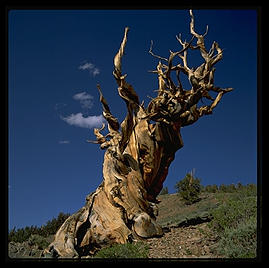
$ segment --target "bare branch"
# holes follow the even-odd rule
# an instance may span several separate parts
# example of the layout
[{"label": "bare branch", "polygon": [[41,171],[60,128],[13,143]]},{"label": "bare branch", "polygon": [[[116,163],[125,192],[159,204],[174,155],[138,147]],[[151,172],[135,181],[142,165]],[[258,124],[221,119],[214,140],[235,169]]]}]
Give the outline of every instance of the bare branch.
[{"label": "bare branch", "polygon": [[179,33],[178,37],[176,34],[176,38],[183,47],[185,43],[185,42],[182,41],[181,37],[181,33]]},{"label": "bare branch", "polygon": [[214,53],[216,45],[216,42],[215,41],[213,42],[208,54],[210,58],[211,57],[212,57]]},{"label": "bare branch", "polygon": [[[171,89],[174,94],[177,90],[177,88],[173,82],[170,76],[170,74],[173,69],[172,62],[175,56],[182,54],[180,53],[185,53],[191,44],[191,43],[194,38],[194,35],[189,42],[183,44],[183,49],[177,52],[172,52],[170,49],[170,55],[168,61],[168,67],[166,73],[166,77],[168,81],[169,86]],[[179,88],[181,91],[182,87],[182,86],[178,78],[179,84]],[[184,63],[184,58],[183,61]]]},{"label": "bare branch", "polygon": [[223,88],[225,89],[218,87],[214,87],[210,90],[217,92],[221,92],[226,93],[233,91],[233,88]]},{"label": "bare branch", "polygon": [[100,96],[100,102],[102,103],[103,109],[103,115],[105,119],[106,119],[108,123],[108,127],[110,132],[116,131],[116,132],[118,131],[120,126],[118,120],[114,117],[110,111],[110,109],[107,102],[104,97],[102,93],[100,85],[98,83],[97,88],[98,89]]},{"label": "bare branch", "polygon": [[208,26],[207,24],[206,28],[206,32],[201,36],[205,37],[207,35],[209,27]]},{"label": "bare branch", "polygon": [[192,11],[192,9],[189,10],[189,11],[191,18],[190,26],[190,30],[191,34],[193,34],[199,41],[204,39],[201,39],[206,36],[208,32],[208,25],[206,26],[206,30],[204,34],[203,35],[199,35],[199,34],[195,32],[194,27],[194,17]]},{"label": "bare branch", "polygon": [[88,140],[87,141],[87,142],[97,144],[102,144],[106,142],[107,141],[105,136],[103,136],[100,132],[105,128],[105,124],[103,123],[101,128],[100,129],[96,128],[94,128],[94,133],[96,137],[97,140],[96,141]]},{"label": "bare branch", "polygon": [[166,89],[165,76],[162,70],[162,65],[160,60],[157,66],[158,77],[159,87],[159,96],[161,92],[162,91]]},{"label": "bare branch", "polygon": [[127,41],[127,36],[129,29],[129,27],[126,27],[124,32],[124,36],[118,52],[114,58],[114,64],[115,68],[114,72],[115,72],[117,77],[120,77],[121,75],[121,60],[124,53],[124,49],[126,45]]},{"label": "bare branch", "polygon": [[179,86],[178,86],[180,94],[184,93],[183,92],[183,88],[182,84],[180,80],[180,70],[176,70],[176,76],[178,83]]},{"label": "bare branch", "polygon": [[119,87],[118,88],[119,95],[123,98],[126,103],[131,103],[135,106],[139,105],[139,99],[135,91],[132,86],[125,81],[125,79],[127,75],[122,75],[121,70],[121,61],[124,54],[124,50],[127,42],[127,36],[129,29],[130,28],[126,27],[124,32],[124,36],[121,44],[119,50],[114,58],[114,69],[113,74]]},{"label": "bare branch", "polygon": [[173,60],[175,56],[179,55],[187,50],[190,46],[194,38],[194,36],[192,36],[191,40],[188,42],[181,43],[183,47],[183,49],[177,52],[172,52],[170,49],[170,55],[168,61],[168,66],[170,70],[172,67],[172,60]]},{"label": "bare branch", "polygon": [[182,59],[183,63],[183,67],[186,73],[187,73],[188,75],[191,70],[188,66],[187,61],[187,50],[184,50],[184,54],[183,55],[179,54],[178,56]]},{"label": "bare branch", "polygon": [[211,67],[215,64],[220,60],[222,59],[223,54],[223,50],[220,48],[219,47],[218,43],[215,42],[215,47],[217,51],[217,54],[216,55],[212,57],[211,61],[210,65],[211,63]]},{"label": "bare branch", "polygon": [[160,56],[153,53],[152,50],[153,44],[153,40],[151,40],[151,43],[149,51],[148,51],[152,56],[162,60],[169,61],[165,58]]},{"label": "bare branch", "polygon": [[195,36],[197,39],[197,45],[200,49],[201,55],[205,60],[207,63],[209,59],[209,57],[204,44],[204,36],[207,34],[208,30],[208,25],[206,31],[204,35],[199,35],[199,34],[195,32],[194,27],[194,17],[191,9],[190,11],[191,20],[190,25],[190,30],[191,34]]}]

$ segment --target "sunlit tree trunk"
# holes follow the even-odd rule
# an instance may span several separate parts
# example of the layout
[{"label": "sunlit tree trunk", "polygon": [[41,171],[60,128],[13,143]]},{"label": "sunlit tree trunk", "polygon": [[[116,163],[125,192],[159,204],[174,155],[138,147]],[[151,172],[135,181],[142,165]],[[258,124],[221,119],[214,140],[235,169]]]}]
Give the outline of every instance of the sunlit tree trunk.
[{"label": "sunlit tree trunk", "polygon": [[[224,94],[232,90],[232,88],[222,89],[214,85],[214,66],[222,57],[222,51],[214,41],[209,51],[205,48],[204,38],[207,33],[207,28],[204,35],[197,34],[194,29],[194,17],[190,9],[190,30],[192,37],[189,42],[183,42],[180,36],[176,37],[182,48],[179,52],[170,52],[169,58],[165,58],[154,54],[152,50],[152,42],[149,53],[160,60],[156,69],[152,72],[157,74],[159,83],[158,93],[156,97],[152,99],[146,108],[140,101],[132,86],[126,82],[126,75],[122,74],[121,63],[127,41],[128,28],[125,28],[124,35],[119,50],[114,59],[114,69],[113,74],[118,86],[118,94],[126,104],[127,114],[121,125],[112,113],[99,85],[100,101],[103,107],[103,115],[107,122],[107,134],[100,133],[105,130],[105,124],[99,129],[93,129],[97,141],[87,141],[101,145],[100,148],[105,150],[103,166],[103,181],[95,191],[87,196],[85,206],[68,218],[56,233],[54,240],[47,249],[43,252],[43,256],[51,255],[55,257],[74,257],[94,254],[96,250],[114,243],[125,243],[141,238],[146,238],[163,235],[162,229],[156,222],[158,200],[156,198],[160,192],[167,175],[170,164],[174,160],[175,154],[183,145],[180,131],[182,127],[192,124],[198,120],[201,116],[211,114],[214,109]],[[191,50],[199,50],[204,61],[199,67],[189,68],[186,53]],[[180,79],[180,74],[187,75],[191,87],[189,90],[183,89]],[[198,102],[204,97],[211,101],[210,105],[198,107]],[[171,75],[172,71],[176,73],[177,83],[172,80]],[[215,98],[208,94],[215,91]],[[175,58],[181,63],[174,64]],[[193,45],[195,38],[197,42]]]}]

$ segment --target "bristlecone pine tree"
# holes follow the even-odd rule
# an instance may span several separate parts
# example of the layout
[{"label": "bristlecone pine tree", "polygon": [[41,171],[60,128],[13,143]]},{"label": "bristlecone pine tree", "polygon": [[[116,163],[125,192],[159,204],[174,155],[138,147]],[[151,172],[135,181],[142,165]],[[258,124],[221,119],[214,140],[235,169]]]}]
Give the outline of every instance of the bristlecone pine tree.
[{"label": "bristlecone pine tree", "polygon": [[[99,249],[114,243],[125,243],[136,239],[153,237],[162,235],[162,229],[156,222],[158,200],[156,198],[160,192],[167,175],[169,167],[175,156],[176,151],[183,147],[183,143],[180,131],[182,127],[195,123],[202,116],[211,114],[225,93],[230,92],[233,88],[221,88],[214,85],[215,64],[222,59],[223,51],[215,41],[208,51],[205,46],[204,39],[208,30],[202,35],[197,33],[194,28],[194,16],[190,9],[190,31],[192,38],[187,42],[182,40],[180,35],[175,37],[183,48],[175,53],[171,51],[168,58],[162,57],[153,53],[151,44],[149,52],[152,56],[158,58],[159,62],[154,72],[158,77],[158,95],[152,99],[146,108],[144,107],[132,86],[126,82],[126,74],[122,74],[121,63],[127,41],[128,27],[125,28],[123,39],[114,60],[114,69],[113,74],[118,86],[118,95],[126,102],[127,112],[126,117],[120,124],[111,112],[109,106],[102,93],[99,85],[97,86],[100,93],[100,101],[103,107],[103,115],[107,122],[108,133],[102,135],[105,125],[100,129],[93,129],[96,136],[94,143],[100,144],[100,148],[105,150],[103,166],[103,181],[95,191],[87,196],[85,205],[65,221],[56,233],[54,240],[44,251],[42,256],[49,256],[69,258],[85,256],[93,254]],[[187,58],[187,53],[193,50],[199,50],[204,62],[198,68],[190,67]],[[191,86],[188,90],[184,89],[180,80],[180,73],[187,76]],[[198,107],[198,102],[203,98],[209,99],[211,104]],[[172,78],[172,72],[175,72],[176,82]],[[210,96],[209,92],[215,92],[215,97]],[[177,59],[179,63],[173,63]]]}]

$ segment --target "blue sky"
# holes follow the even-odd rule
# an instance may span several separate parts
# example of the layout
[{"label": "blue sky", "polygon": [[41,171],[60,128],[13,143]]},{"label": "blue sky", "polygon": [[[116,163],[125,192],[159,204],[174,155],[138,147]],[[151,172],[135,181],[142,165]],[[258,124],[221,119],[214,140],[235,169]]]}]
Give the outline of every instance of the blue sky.
[{"label": "blue sky", "polygon": [[[126,114],[125,105],[117,93],[117,86],[112,75],[114,58],[123,37],[124,27],[129,26],[130,30],[122,70],[128,74],[127,81],[132,84],[139,96],[146,104],[150,100],[147,96],[155,96],[158,84],[156,75],[148,72],[155,69],[158,61],[148,53],[151,40],[154,41],[153,52],[167,58],[170,49],[176,51],[182,49],[175,36],[181,33],[183,39],[190,40],[189,25],[190,20],[188,10],[10,10],[8,20],[8,54],[9,66],[8,73],[9,121],[9,176],[8,181],[9,217],[9,228],[44,224],[60,212],[73,213],[84,205],[86,195],[94,190],[102,181],[102,165],[104,152],[96,145],[87,143],[86,139],[95,139],[92,128],[100,125],[102,121],[102,110],[96,85],[100,83],[104,96],[108,101],[113,114],[121,121]],[[255,10],[194,10],[196,32],[204,33],[208,24],[209,28],[205,43],[209,49],[213,41],[217,41],[224,50],[223,59],[216,65],[215,84],[221,87],[233,87],[234,91],[225,95],[214,111],[213,115],[203,117],[196,123],[181,130],[184,143],[184,147],[177,152],[164,185],[168,187],[170,193],[175,192],[174,185],[195,167],[195,175],[201,179],[202,184],[256,183],[257,177],[257,15]],[[201,64],[201,59],[189,52],[189,65]]]}]

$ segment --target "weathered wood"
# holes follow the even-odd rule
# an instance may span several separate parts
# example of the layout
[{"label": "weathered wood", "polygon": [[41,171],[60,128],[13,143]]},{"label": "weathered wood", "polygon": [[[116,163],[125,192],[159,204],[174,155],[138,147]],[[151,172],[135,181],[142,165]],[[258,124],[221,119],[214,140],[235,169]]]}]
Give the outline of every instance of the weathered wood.
[{"label": "weathered wood", "polygon": [[[176,151],[180,149],[183,145],[180,129],[197,121],[201,116],[211,114],[225,93],[230,92],[231,88],[224,89],[214,86],[214,66],[222,57],[222,51],[214,41],[208,53],[203,40],[208,30],[202,36],[194,31],[194,16],[190,10],[191,21],[189,26],[192,37],[189,42],[182,42],[180,35],[176,38],[183,48],[177,52],[170,51],[170,55],[168,59],[157,55],[152,52],[152,42],[149,53],[160,60],[154,73],[158,75],[159,84],[158,95],[152,99],[146,108],[140,102],[135,90],[126,80],[126,75],[122,75],[121,63],[127,41],[127,35],[130,28],[125,28],[123,40],[114,59],[114,69],[113,73],[118,87],[118,95],[126,102],[127,114],[121,125],[113,115],[99,85],[100,101],[103,107],[103,115],[107,122],[108,134],[101,134],[105,127],[93,130],[97,141],[88,141],[100,144],[100,149],[105,149],[103,167],[103,181],[95,192],[87,196],[85,206],[69,217],[56,233],[54,241],[44,252],[44,256],[50,254],[56,257],[77,257],[93,254],[96,250],[114,243],[124,243],[137,239],[163,235],[162,228],[156,223],[158,196],[168,173],[169,167],[175,156]],[[187,55],[192,49],[199,49],[204,62],[198,68],[188,67]],[[179,78],[180,73],[187,76],[192,87],[188,90],[183,88]],[[206,98],[213,102],[209,105],[199,107],[199,102],[202,98]],[[172,80],[171,72],[176,72],[177,82]],[[217,92],[216,99],[209,95],[210,91]],[[191,44],[194,39],[198,40],[195,47]],[[174,59],[181,60],[181,63],[173,64]]]}]

